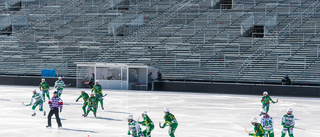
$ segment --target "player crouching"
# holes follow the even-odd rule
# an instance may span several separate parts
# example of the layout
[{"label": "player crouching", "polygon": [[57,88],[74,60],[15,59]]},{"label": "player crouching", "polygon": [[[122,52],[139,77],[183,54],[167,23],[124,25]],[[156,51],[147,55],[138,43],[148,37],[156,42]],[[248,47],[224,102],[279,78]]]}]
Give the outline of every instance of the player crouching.
[{"label": "player crouching", "polygon": [[252,118],[251,121],[251,123],[254,127],[254,133],[249,133],[250,136],[259,137],[265,137],[265,132],[261,124],[259,123],[257,123],[257,119],[256,118]]},{"label": "player crouching", "polygon": [[131,137],[136,137],[143,136],[141,131],[140,126],[134,119],[133,121],[133,116],[131,115],[129,115],[127,119],[128,119],[128,128],[129,126],[128,133],[126,134],[131,135],[133,136]]}]

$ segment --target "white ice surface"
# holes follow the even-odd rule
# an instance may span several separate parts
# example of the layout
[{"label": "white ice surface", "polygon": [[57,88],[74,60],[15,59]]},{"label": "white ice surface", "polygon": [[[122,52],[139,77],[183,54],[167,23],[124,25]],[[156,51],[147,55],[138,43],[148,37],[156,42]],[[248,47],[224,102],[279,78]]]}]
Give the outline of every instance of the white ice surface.
[{"label": "white ice surface", "polygon": [[[62,120],[63,129],[58,129],[55,119],[52,119],[52,129],[46,129],[47,119],[36,107],[37,116],[31,117],[32,112],[31,107],[23,106],[21,102],[29,103],[31,98],[33,89],[38,89],[38,86],[7,86],[1,85],[0,88],[0,136],[11,137],[112,137],[130,137],[127,135],[127,115],[132,114],[136,120],[145,109],[155,124],[155,128],[152,133],[152,137],[168,137],[168,128],[160,129],[158,123],[163,121],[163,109],[168,106],[171,111],[177,118],[179,125],[176,131],[176,137],[248,137],[244,129],[252,130],[253,126],[250,123],[250,118],[258,116],[261,106],[260,100],[262,96],[246,95],[216,94],[190,93],[143,91],[103,90],[103,93],[108,93],[104,100],[105,110],[98,109],[97,118],[94,118],[91,111],[87,118],[82,117],[82,99],[78,102],[74,102],[80,94],[80,89],[74,88],[67,88],[63,91],[62,98],[64,102],[64,108],[60,116]],[[296,127],[302,128],[307,130],[294,129],[294,133],[295,137],[320,137],[320,109],[319,111],[320,98],[279,97],[281,96],[271,96],[274,100],[279,99],[279,103],[275,104],[271,104],[269,113],[274,118],[275,136],[280,137],[281,128],[280,119],[288,107],[292,107],[296,120]],[[47,98],[43,108],[48,112]],[[90,89],[86,89],[88,94]],[[51,89],[50,97],[53,91]]]}]

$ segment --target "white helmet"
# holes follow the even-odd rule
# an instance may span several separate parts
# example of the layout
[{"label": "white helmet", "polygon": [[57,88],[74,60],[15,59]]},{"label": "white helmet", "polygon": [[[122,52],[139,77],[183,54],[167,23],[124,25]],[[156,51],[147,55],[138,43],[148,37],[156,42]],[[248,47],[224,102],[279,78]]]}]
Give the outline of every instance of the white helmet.
[{"label": "white helmet", "polygon": [[44,77],[43,79],[42,77],[42,81],[45,81]]},{"label": "white helmet", "polygon": [[252,118],[251,121],[251,123],[257,123],[257,119],[256,118]]},{"label": "white helmet", "polygon": [[58,77],[59,80],[63,79],[61,78],[63,77]]},{"label": "white helmet", "polygon": [[268,93],[269,92],[265,91],[262,93],[268,95]]},{"label": "white helmet", "polygon": [[133,120],[133,116],[131,115],[130,115],[126,118],[129,119]]},{"label": "white helmet", "polygon": [[35,90],[34,88],[33,92],[37,92],[36,88]]},{"label": "white helmet", "polygon": [[94,81],[97,82],[99,83],[99,80]]},{"label": "white helmet", "polygon": [[261,109],[260,113],[261,112],[262,113],[266,113],[266,110],[265,109]]},{"label": "white helmet", "polygon": [[288,108],[287,111],[288,113],[290,111],[291,112],[294,110],[292,108]]},{"label": "white helmet", "polygon": [[147,111],[145,111],[141,113],[144,115],[147,115]]},{"label": "white helmet", "polygon": [[81,89],[81,91],[85,91],[85,89]]},{"label": "white helmet", "polygon": [[164,111],[165,112],[169,112],[169,108],[165,108]]}]

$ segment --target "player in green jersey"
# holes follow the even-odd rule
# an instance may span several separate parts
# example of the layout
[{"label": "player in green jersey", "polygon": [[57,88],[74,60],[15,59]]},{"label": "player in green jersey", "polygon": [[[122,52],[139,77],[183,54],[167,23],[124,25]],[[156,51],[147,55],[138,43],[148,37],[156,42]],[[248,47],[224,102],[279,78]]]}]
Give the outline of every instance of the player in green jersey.
[{"label": "player in green jersey", "polygon": [[90,97],[88,100],[88,108],[86,114],[83,116],[85,117],[90,113],[88,112],[92,111],[94,115],[95,118],[96,116],[97,107],[99,99],[95,96],[94,97],[94,93],[92,93],[91,92]]},{"label": "player in green jersey", "polygon": [[39,88],[41,92],[42,90],[43,101],[45,101],[45,94],[47,96],[50,101],[49,88],[50,88],[48,83],[44,81],[46,80],[43,78],[41,83],[39,84]]},{"label": "player in green jersey", "polygon": [[86,113],[86,108],[88,104],[89,95],[86,93],[84,89],[81,89],[81,94],[77,99],[76,101],[77,103],[80,98],[83,98],[83,102],[84,100],[83,104],[82,109],[84,113],[82,116],[84,116]]},{"label": "player in green jersey", "polygon": [[[94,92],[96,97],[98,98],[101,105],[102,110],[104,110],[103,103],[103,96],[102,89],[101,85],[100,85],[98,80],[96,80],[96,84],[93,86],[92,91],[93,92]],[[97,106],[98,108],[98,105]]]},{"label": "player in green jersey", "polygon": [[291,113],[293,112],[292,108],[288,108],[287,113],[288,114],[284,114],[281,121],[281,125],[283,125],[283,128],[281,137],[285,137],[286,136],[286,132],[290,133],[289,134],[289,137],[294,137],[293,134],[293,129],[295,125],[295,119],[293,114]]},{"label": "player in green jersey", "polygon": [[[36,89],[33,90],[33,95],[31,99],[31,101],[29,105],[29,106],[33,104],[32,108],[33,112],[32,116],[35,116],[36,114],[35,109],[39,104],[39,111],[42,112],[43,110],[43,98],[41,94],[36,92]],[[44,110],[44,115],[45,117],[46,113]],[[33,100],[35,100],[35,103],[33,103]]]},{"label": "player in green jersey", "polygon": [[264,91],[263,94],[263,96],[261,100],[263,110],[264,109],[266,109],[266,113],[268,113],[270,104],[269,105],[270,102],[275,103],[277,102],[274,102],[268,94],[268,92]]},{"label": "player in green jersey", "polygon": [[62,82],[62,77],[58,77],[58,79],[55,83],[54,89],[55,87],[58,93],[58,97],[60,97],[62,95],[63,87],[67,87],[67,84],[66,86],[63,80]]},{"label": "player in green jersey", "polygon": [[254,127],[254,133],[249,133],[249,136],[260,137],[265,137],[265,132],[261,124],[258,123],[256,118],[252,118],[251,121],[251,123]]},{"label": "player in green jersey", "polygon": [[154,128],[154,124],[147,114],[147,111],[144,111],[142,114],[143,120],[144,121],[140,122],[139,121],[137,122],[143,126],[146,126],[146,129],[142,132],[145,137],[151,137],[151,132]]},{"label": "player in green jersey", "polygon": [[139,123],[134,120],[133,121],[133,116],[131,115],[129,115],[127,119],[128,119],[128,126],[129,128],[127,133],[128,135],[132,135],[132,137],[136,137],[143,136],[142,131],[141,133],[141,129]]},{"label": "player in green jersey", "polygon": [[169,125],[169,129],[168,132],[170,136],[171,137],[175,137],[175,135],[174,134],[176,129],[178,125],[178,123],[174,115],[169,112],[169,108],[165,108],[164,111],[165,114],[164,119],[165,121],[161,127],[161,125],[160,123],[160,128],[165,128],[166,125]]}]

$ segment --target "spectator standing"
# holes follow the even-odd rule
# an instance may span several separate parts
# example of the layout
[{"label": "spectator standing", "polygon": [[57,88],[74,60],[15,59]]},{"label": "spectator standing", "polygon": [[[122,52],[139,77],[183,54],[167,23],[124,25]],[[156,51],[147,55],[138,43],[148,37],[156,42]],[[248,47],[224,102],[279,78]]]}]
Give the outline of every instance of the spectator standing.
[{"label": "spectator standing", "polygon": [[94,76],[95,77],[93,72],[91,78],[89,82],[89,87],[92,88],[93,88],[94,82],[94,78],[95,80]]},{"label": "spectator standing", "polygon": [[157,79],[158,81],[162,81],[162,75],[158,70],[157,75],[158,76]]},{"label": "spectator standing", "polygon": [[148,75],[148,90],[152,90],[152,83],[153,81],[152,77],[152,73],[151,71]]}]

